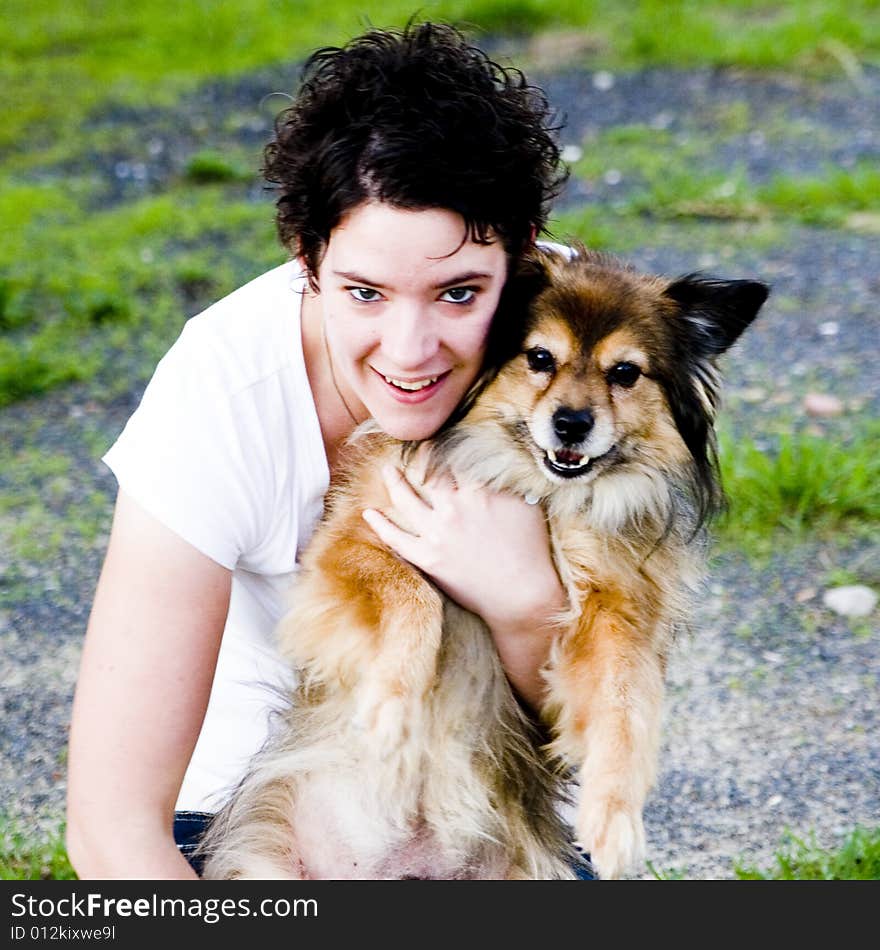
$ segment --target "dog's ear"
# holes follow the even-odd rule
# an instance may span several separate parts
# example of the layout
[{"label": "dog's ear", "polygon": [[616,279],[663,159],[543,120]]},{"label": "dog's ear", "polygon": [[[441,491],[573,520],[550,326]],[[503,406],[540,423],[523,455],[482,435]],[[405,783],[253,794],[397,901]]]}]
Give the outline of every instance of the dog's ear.
[{"label": "dog's ear", "polygon": [[698,274],[691,274],[674,281],[664,290],[664,295],[679,305],[684,319],[690,346],[695,347],[699,356],[712,358],[726,351],[754,320],[769,293],[769,287],[761,282],[749,280],[721,280],[708,278]]},{"label": "dog's ear", "polygon": [[691,454],[694,464],[693,490],[697,508],[697,524],[701,523],[723,505],[723,496],[719,477],[713,423],[718,402],[720,381],[714,359],[728,349],[755,318],[768,295],[770,289],[762,282],[743,280],[725,281],[692,274],[672,282],[663,293],[676,304],[679,312],[673,322],[672,358],[665,380],[668,401],[678,429]]},{"label": "dog's ear", "polygon": [[561,265],[557,254],[549,250],[533,245],[526,250],[516,261],[508,277],[505,289],[509,295],[529,302],[550,283],[551,275],[556,267]]},{"label": "dog's ear", "polygon": [[531,302],[549,285],[551,278],[552,254],[533,247],[518,259],[512,268],[503,288],[495,315],[490,326],[484,368],[491,376],[506,362],[516,354],[527,331]]}]

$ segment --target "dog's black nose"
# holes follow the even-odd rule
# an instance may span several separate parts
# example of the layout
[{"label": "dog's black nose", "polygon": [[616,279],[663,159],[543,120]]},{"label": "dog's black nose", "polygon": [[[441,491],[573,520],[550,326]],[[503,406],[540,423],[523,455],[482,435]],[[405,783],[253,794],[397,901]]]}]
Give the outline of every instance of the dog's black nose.
[{"label": "dog's black nose", "polygon": [[594,425],[594,418],[592,412],[588,409],[577,411],[567,408],[560,408],[553,414],[553,422],[554,432],[562,442],[572,445],[582,442],[586,437]]}]

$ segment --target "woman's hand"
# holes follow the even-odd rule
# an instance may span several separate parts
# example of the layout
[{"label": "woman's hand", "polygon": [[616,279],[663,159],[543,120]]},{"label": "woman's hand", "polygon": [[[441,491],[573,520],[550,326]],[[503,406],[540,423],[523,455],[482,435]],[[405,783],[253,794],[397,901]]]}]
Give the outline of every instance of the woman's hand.
[{"label": "woman's hand", "polygon": [[437,473],[423,481],[422,457],[418,455],[410,473],[419,490],[415,489],[399,469],[389,467],[383,473],[393,507],[383,514],[371,509],[363,515],[380,539],[398,554],[423,571],[454,601],[482,618],[489,627],[509,679],[523,700],[539,709],[544,689],[541,674],[555,627],[552,620],[569,605],[551,557],[549,535],[543,510],[515,496],[469,485],[456,485],[449,474]]}]

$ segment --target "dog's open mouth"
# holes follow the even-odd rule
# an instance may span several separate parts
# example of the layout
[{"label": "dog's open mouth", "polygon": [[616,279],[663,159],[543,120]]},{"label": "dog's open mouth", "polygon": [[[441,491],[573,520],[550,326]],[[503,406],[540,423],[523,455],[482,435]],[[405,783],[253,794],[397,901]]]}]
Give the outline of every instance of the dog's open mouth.
[{"label": "dog's open mouth", "polygon": [[546,449],[543,460],[546,467],[553,473],[564,478],[575,478],[585,474],[591,470],[596,463],[612,455],[614,448],[599,456],[588,457],[571,449],[564,448],[556,450]]}]

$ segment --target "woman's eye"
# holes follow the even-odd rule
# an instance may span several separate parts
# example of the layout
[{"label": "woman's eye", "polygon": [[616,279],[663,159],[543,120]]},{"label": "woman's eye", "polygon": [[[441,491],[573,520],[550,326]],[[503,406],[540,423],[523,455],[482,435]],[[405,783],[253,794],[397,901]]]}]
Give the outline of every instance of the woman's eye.
[{"label": "woman's eye", "polygon": [[360,287],[346,288],[351,295],[356,301],[367,303],[372,302],[380,298],[381,294],[375,289]]},{"label": "woman's eye", "polygon": [[456,287],[445,290],[441,297],[441,300],[458,304],[469,303],[475,299],[476,295],[476,290],[471,287]]},{"label": "woman's eye", "polygon": [[551,372],[555,370],[556,364],[553,355],[545,349],[537,347],[526,352],[529,368],[535,372]]},{"label": "woman's eye", "polygon": [[630,388],[635,384],[642,372],[639,366],[630,362],[621,362],[612,367],[607,374],[607,378],[610,384],[621,386],[625,388]]}]

